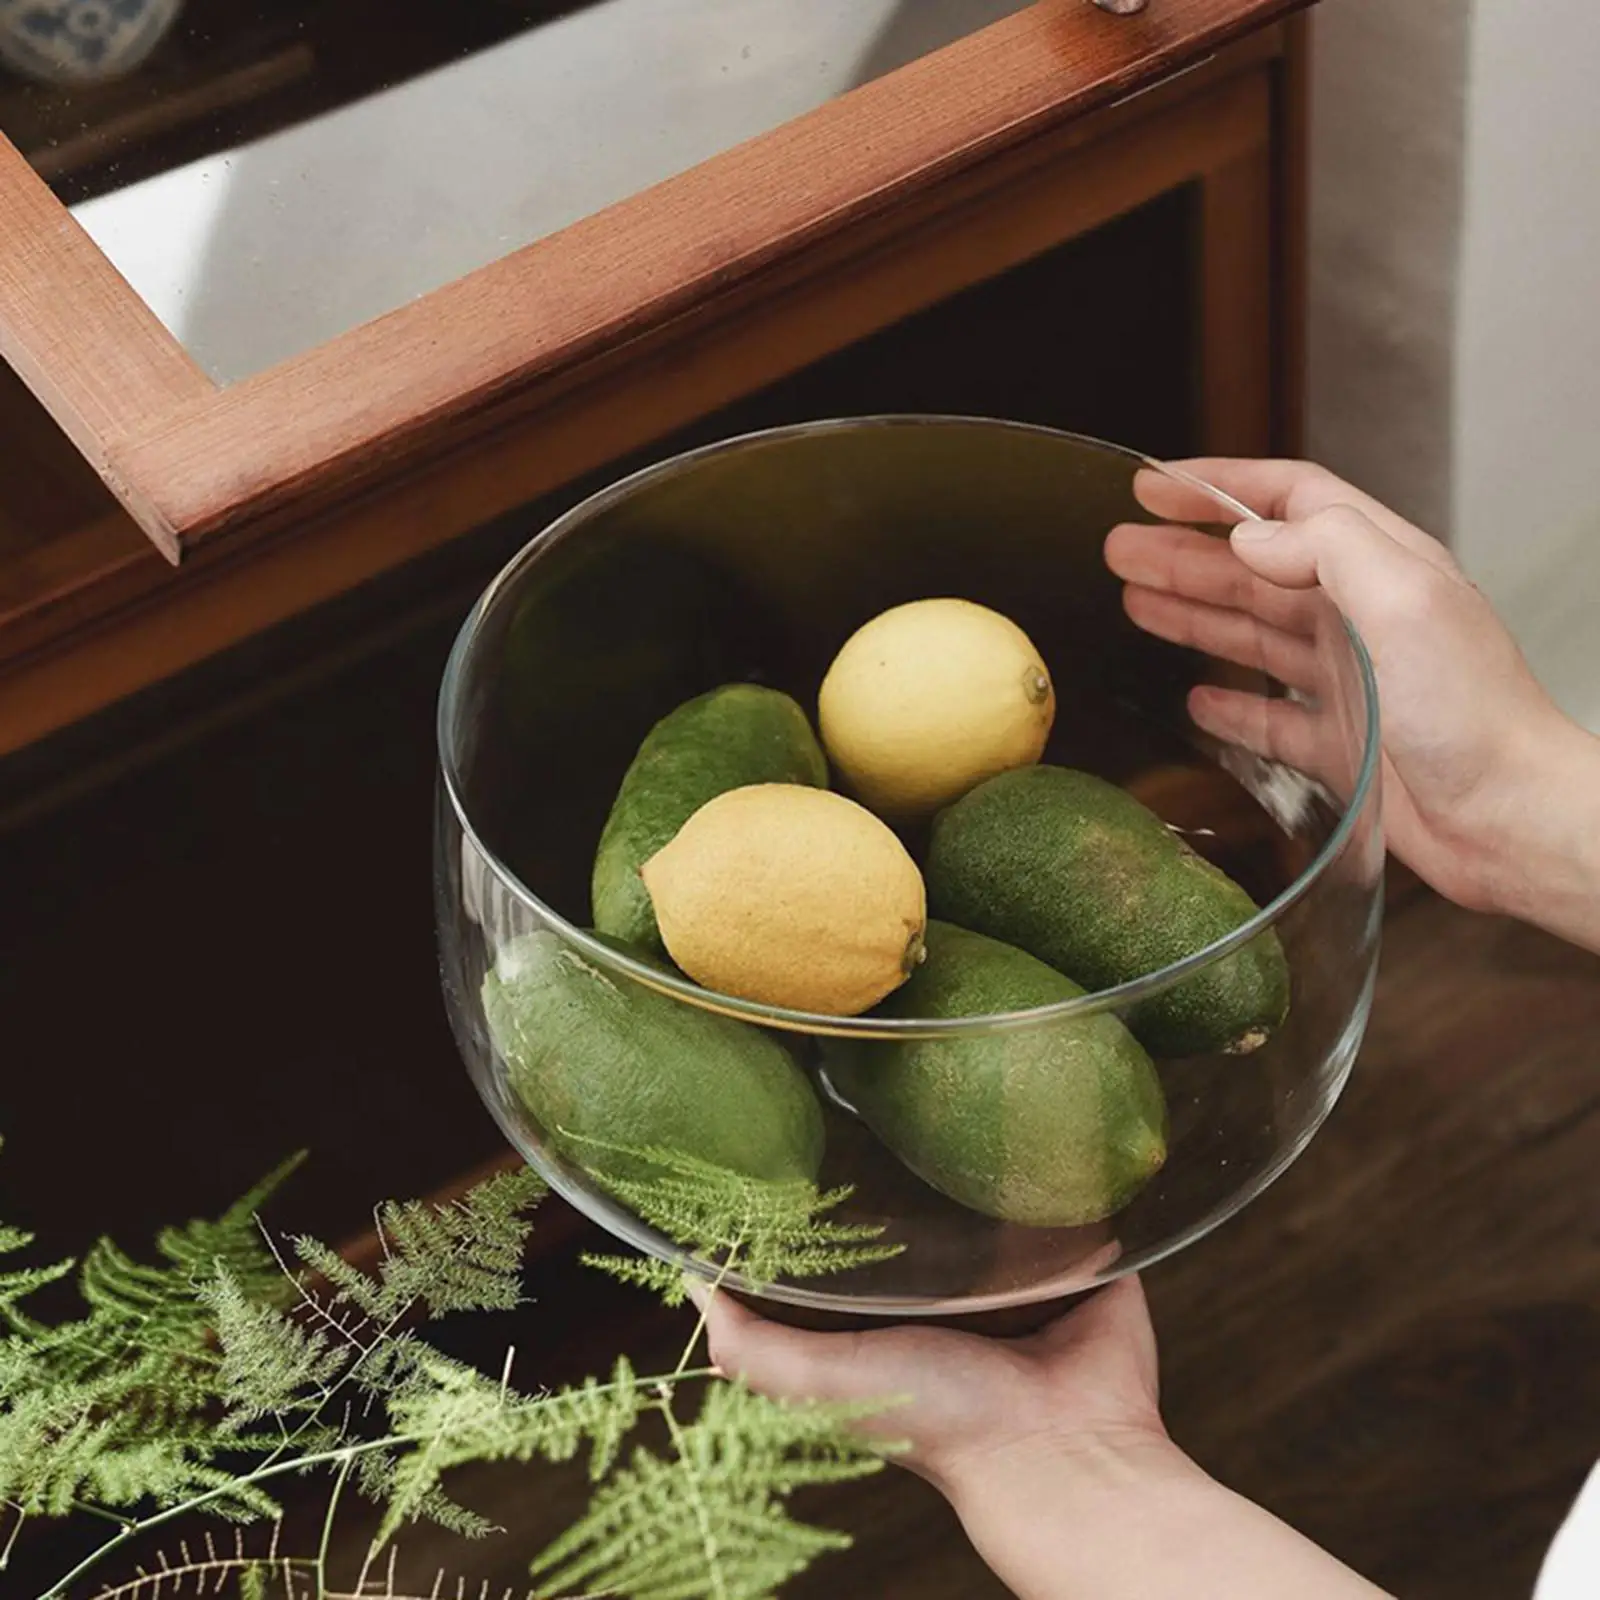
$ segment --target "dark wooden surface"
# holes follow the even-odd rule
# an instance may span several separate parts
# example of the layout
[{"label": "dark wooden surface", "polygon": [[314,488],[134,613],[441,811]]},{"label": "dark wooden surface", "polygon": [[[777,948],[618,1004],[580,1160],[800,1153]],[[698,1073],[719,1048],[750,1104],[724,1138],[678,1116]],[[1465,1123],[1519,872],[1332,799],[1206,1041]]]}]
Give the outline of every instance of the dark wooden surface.
[{"label": "dark wooden surface", "polygon": [[[1147,1279],[1162,1343],[1166,1410],[1174,1434],[1211,1472],[1286,1518],[1405,1600],[1490,1600],[1529,1595],[1541,1556],[1600,1444],[1600,961],[1522,927],[1457,911],[1408,883],[1389,917],[1386,953],[1370,1035],[1345,1100],[1301,1162],[1245,1214]],[[856,1550],[822,1565],[789,1592],[803,1600],[841,1594],[891,1600],[979,1600],[1002,1596],[935,1495],[910,1475],[893,1473],[808,1500],[809,1515],[856,1532]],[[688,1321],[573,1265],[577,1249],[598,1242],[573,1214],[551,1201],[540,1228],[548,1248],[531,1269],[532,1308],[481,1331],[497,1347],[514,1340],[521,1382],[578,1377],[626,1348],[642,1366],[675,1358]],[[439,1564],[496,1586],[519,1582],[529,1555],[578,1511],[585,1490],[575,1474],[534,1467],[457,1476],[456,1489],[510,1531],[475,1547],[421,1531],[405,1541],[400,1570],[426,1593]],[[345,1548],[356,1551],[362,1529],[352,1520]]]},{"label": "dark wooden surface", "polygon": [[[1213,1473],[1291,1522],[1405,1600],[1493,1600],[1530,1594],[1542,1554],[1600,1446],[1600,961],[1522,927],[1466,914],[1413,890],[1392,910],[1373,1026],[1346,1099],[1302,1161],[1244,1215],[1147,1279],[1162,1344],[1166,1411],[1174,1435]],[[870,1595],[886,1600],[974,1600],[1001,1595],[934,1494],[905,1474],[814,1497],[811,1513],[857,1533],[857,1547],[793,1587],[795,1596]],[[548,1262],[534,1285],[542,1301],[516,1335],[522,1372],[582,1373],[624,1346],[646,1361],[674,1354],[686,1317],[645,1310],[634,1297]],[[471,1574],[514,1584],[528,1555],[578,1508],[582,1487],[565,1476],[484,1474],[461,1490],[513,1531],[475,1553]],[[420,1535],[405,1551],[413,1580],[460,1561],[460,1548]]]},{"label": "dark wooden surface", "polygon": [[1515,924],[1470,916],[1421,893],[1393,915],[1370,1038],[1344,1104],[1305,1158],[1254,1210],[1149,1282],[1164,1346],[1169,1421],[1176,1435],[1210,1468],[1405,1597],[1529,1595],[1543,1549],[1600,1445],[1600,961]]},{"label": "dark wooden surface", "polygon": [[[1408,883],[1389,919],[1388,948],[1369,1040],[1343,1105],[1301,1162],[1245,1215],[1147,1279],[1162,1344],[1166,1411],[1174,1435],[1207,1467],[1406,1600],[1490,1600],[1529,1595],[1544,1550],[1600,1445],[1600,1252],[1595,1173],[1600,1160],[1600,962],[1524,928],[1459,912]],[[841,1594],[891,1600],[981,1600],[1002,1595],[935,1494],[907,1474],[812,1495],[805,1512],[856,1534],[855,1550],[821,1565],[788,1592],[801,1600]],[[572,1265],[575,1250],[601,1240],[553,1201],[542,1224],[552,1247],[532,1268],[533,1308],[484,1335],[498,1346],[515,1341],[521,1381],[574,1379],[626,1348],[646,1372],[674,1359],[690,1322]],[[509,1531],[478,1547],[422,1530],[404,1540],[399,1575],[424,1594],[441,1566],[495,1591],[524,1579],[527,1557],[580,1511],[585,1491],[578,1474],[535,1467],[457,1475],[455,1489]],[[367,1530],[358,1517],[346,1524],[342,1548],[356,1562]]]}]

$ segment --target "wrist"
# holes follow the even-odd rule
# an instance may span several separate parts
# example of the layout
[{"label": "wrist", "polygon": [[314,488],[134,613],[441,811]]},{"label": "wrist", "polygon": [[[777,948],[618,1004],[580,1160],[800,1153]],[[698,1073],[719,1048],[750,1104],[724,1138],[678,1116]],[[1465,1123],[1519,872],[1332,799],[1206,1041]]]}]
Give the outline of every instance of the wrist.
[{"label": "wrist", "polygon": [[1200,1472],[1156,1422],[1058,1433],[1047,1428],[991,1446],[971,1446],[939,1464],[929,1475],[963,1518],[967,1507],[979,1512],[997,1497],[1009,1495],[1019,1483],[1047,1483],[1052,1496],[1068,1495],[1086,1501],[1112,1497],[1130,1490],[1141,1490],[1157,1479]]},{"label": "wrist", "polygon": [[973,1457],[945,1488],[975,1548],[1018,1600],[1146,1600],[1153,1595],[1180,1595],[1197,1600],[1384,1600],[1381,1591],[1260,1508],[1221,1486],[1160,1432],[1147,1431],[1127,1437],[1029,1441],[1018,1450]]},{"label": "wrist", "polygon": [[1525,729],[1510,757],[1517,776],[1498,812],[1485,850],[1488,909],[1543,928],[1573,942],[1600,951],[1600,740],[1557,712],[1553,726]]},{"label": "wrist", "polygon": [[971,1449],[930,1476],[956,1512],[972,1545],[1019,1600],[1076,1600],[1080,1596],[1099,1596],[1130,1541],[1138,1541],[1150,1527],[1153,1507],[1202,1491],[1210,1480],[1157,1426],[1114,1433],[1056,1435],[1043,1433],[990,1449]]}]

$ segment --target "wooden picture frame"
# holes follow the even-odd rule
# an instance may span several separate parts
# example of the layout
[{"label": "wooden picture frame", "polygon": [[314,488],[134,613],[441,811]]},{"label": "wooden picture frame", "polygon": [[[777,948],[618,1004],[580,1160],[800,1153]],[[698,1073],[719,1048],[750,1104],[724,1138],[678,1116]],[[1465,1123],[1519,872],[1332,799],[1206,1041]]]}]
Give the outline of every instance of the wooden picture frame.
[{"label": "wooden picture frame", "polygon": [[1193,182],[1202,194],[1201,381],[1208,448],[1266,449],[1285,387],[1285,252],[1287,98],[1301,0],[1153,0],[1141,15],[1112,16],[1085,0],[1046,0],[282,364],[223,388],[196,366],[11,146],[0,138],[0,349],[166,560],[153,561],[117,516],[87,527],[13,579],[0,620],[0,754],[393,566],[912,312],[1054,247],[1175,186]]}]

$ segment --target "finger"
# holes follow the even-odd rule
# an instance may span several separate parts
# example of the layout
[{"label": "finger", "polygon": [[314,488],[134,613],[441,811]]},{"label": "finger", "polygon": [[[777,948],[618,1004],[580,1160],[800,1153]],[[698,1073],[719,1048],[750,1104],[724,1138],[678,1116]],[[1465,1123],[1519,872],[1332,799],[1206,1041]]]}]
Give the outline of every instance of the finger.
[{"label": "finger", "polygon": [[1316,690],[1319,676],[1319,659],[1315,646],[1304,638],[1274,628],[1242,612],[1212,606],[1130,584],[1124,591],[1124,608],[1130,618],[1144,631],[1173,643],[1268,674],[1293,687],[1309,692]]},{"label": "finger", "polygon": [[844,1402],[881,1401],[888,1412],[900,1401],[916,1398],[907,1393],[907,1374],[934,1367],[939,1356],[948,1354],[948,1345],[964,1336],[933,1329],[897,1329],[878,1332],[821,1334],[790,1328],[764,1319],[724,1293],[715,1293],[705,1311],[711,1358],[718,1367],[772,1398]]},{"label": "finger", "polygon": [[[1163,464],[1243,503],[1258,515],[1273,520],[1306,517],[1334,503],[1367,498],[1320,465],[1292,459],[1201,457]],[[1189,500],[1216,504],[1216,500],[1193,488],[1186,490]]]},{"label": "finger", "polygon": [[1219,494],[1197,473],[1192,473],[1180,464],[1165,464],[1160,467],[1140,468],[1134,476],[1133,492],[1140,505],[1153,516],[1167,521],[1194,524],[1234,525],[1240,518],[1239,503],[1251,510],[1257,509],[1248,502]]},{"label": "finger", "polygon": [[1170,469],[1221,491],[1267,520],[1303,520],[1336,505],[1353,506],[1400,543],[1431,551],[1448,560],[1444,547],[1378,501],[1319,465],[1293,459],[1252,459],[1204,457],[1170,463]]},{"label": "finger", "polygon": [[1225,540],[1190,529],[1124,523],[1111,531],[1104,548],[1108,568],[1126,582],[1249,614],[1283,630],[1309,636],[1315,632],[1317,605],[1302,592],[1272,584],[1253,573]]},{"label": "finger", "polygon": [[1442,569],[1396,542],[1361,511],[1351,506],[1335,505],[1301,522],[1244,524],[1236,529],[1230,542],[1242,561],[1268,582],[1292,589],[1319,586],[1359,630],[1380,638],[1388,628],[1413,626],[1430,607],[1442,584],[1465,586],[1465,580],[1453,569]]},{"label": "finger", "polygon": [[1240,746],[1267,760],[1276,761],[1311,775],[1318,775],[1321,748],[1317,724],[1306,708],[1288,700],[1272,699],[1239,691],[1199,685],[1190,692],[1188,706],[1191,717],[1200,729],[1227,743]]},{"label": "finger", "polygon": [[[1445,572],[1459,572],[1455,561],[1443,545],[1386,506],[1318,465],[1295,460],[1196,458],[1170,464],[1170,471],[1184,473],[1223,492],[1268,520],[1304,520],[1339,505],[1354,508],[1397,543]],[[1147,487],[1142,472],[1134,485],[1137,497],[1155,514],[1188,521],[1219,521],[1218,502],[1212,495],[1154,471]],[[1191,508],[1181,513],[1158,509],[1145,495],[1161,503],[1180,503]]]}]

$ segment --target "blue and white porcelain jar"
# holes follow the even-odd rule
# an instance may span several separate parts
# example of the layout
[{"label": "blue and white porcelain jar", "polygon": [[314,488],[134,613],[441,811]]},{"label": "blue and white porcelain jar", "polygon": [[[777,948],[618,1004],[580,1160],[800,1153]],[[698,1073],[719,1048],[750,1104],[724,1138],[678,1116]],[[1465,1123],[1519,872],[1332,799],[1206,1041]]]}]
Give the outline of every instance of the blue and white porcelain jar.
[{"label": "blue and white porcelain jar", "polygon": [[85,84],[116,78],[134,70],[147,58],[171,28],[182,8],[183,0],[0,0],[0,62],[25,78],[57,85]]}]

